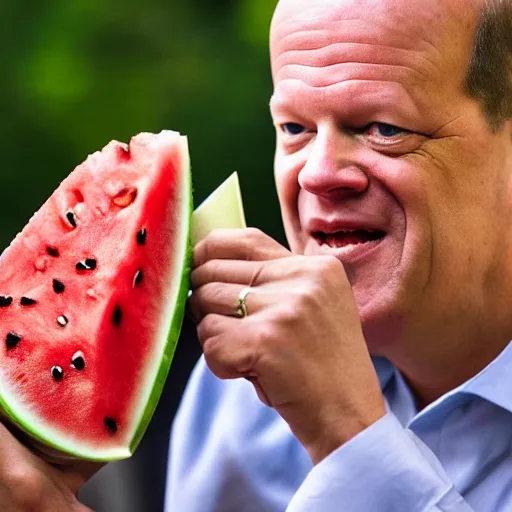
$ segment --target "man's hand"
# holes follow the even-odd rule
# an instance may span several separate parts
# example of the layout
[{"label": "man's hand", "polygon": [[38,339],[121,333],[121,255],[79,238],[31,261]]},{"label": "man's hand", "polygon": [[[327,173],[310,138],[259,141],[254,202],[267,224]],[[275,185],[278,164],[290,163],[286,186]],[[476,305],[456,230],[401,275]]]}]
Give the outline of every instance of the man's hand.
[{"label": "man's hand", "polygon": [[[208,366],[219,378],[226,379],[245,377],[252,381],[261,400],[275,409],[287,421],[295,435],[308,451],[313,462],[317,463],[337,448],[385,415],[386,410],[379,384],[363,335],[356,304],[342,264],[335,257],[317,256],[295,256],[259,230],[223,230],[214,232],[195,247],[192,277],[193,292],[190,302],[191,311],[198,324],[198,332]],[[240,319],[235,316],[240,291],[248,285],[252,288],[246,299],[248,316]]]},{"label": "man's hand", "polygon": [[97,464],[87,463],[77,463],[76,465],[58,469],[45,463],[22,444],[0,422],[0,510],[7,512],[90,512],[90,509],[80,504],[75,496],[80,488],[101,466]]}]

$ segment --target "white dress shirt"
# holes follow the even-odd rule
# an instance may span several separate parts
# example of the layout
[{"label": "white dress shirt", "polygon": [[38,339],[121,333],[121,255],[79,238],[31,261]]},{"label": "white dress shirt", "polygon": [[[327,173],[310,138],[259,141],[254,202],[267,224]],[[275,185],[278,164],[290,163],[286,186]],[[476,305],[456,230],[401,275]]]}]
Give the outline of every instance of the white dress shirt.
[{"label": "white dress shirt", "polygon": [[306,452],[277,413],[260,402],[251,384],[244,380],[222,381],[213,376],[201,358],[193,373],[175,421],[170,444],[166,512],[459,512],[512,512],[512,343],[496,359],[476,376],[418,412],[412,395],[401,375],[386,360],[378,358],[374,360],[388,409],[387,415],[313,467]]}]

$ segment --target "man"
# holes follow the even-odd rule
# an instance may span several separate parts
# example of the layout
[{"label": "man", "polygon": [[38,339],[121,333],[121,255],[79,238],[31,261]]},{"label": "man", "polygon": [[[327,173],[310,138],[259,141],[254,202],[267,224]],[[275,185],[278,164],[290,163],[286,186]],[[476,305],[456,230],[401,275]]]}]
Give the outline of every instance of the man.
[{"label": "man", "polygon": [[510,389],[512,322],[510,311],[512,288],[512,10],[511,1],[444,0],[280,0],[271,27],[271,63],[275,87],[270,106],[277,133],[276,182],[291,253],[259,231],[219,231],[195,247],[191,307],[205,355],[194,372],[175,425],[170,450],[167,510],[193,512],[293,512],[474,511],[502,512],[512,510],[512,393]]}]

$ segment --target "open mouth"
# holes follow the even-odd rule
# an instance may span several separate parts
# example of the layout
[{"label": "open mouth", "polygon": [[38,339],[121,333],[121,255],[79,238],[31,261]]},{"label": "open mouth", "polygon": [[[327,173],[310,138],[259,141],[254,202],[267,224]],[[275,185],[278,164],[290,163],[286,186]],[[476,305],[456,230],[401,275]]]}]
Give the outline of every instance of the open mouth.
[{"label": "open mouth", "polygon": [[332,248],[339,248],[356,245],[365,244],[381,240],[385,237],[386,233],[381,231],[358,229],[354,230],[345,230],[332,233],[315,232],[312,235],[319,245],[326,245]]}]

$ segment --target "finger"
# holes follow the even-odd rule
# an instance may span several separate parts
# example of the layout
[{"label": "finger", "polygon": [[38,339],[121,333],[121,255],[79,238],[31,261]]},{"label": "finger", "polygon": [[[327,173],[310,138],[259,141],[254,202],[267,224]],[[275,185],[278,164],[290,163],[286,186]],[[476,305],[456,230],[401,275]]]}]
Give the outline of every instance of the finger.
[{"label": "finger", "polygon": [[32,445],[32,440],[27,435],[16,429],[9,423],[6,424],[0,423],[0,460],[12,461],[17,459],[19,464],[24,463],[29,464],[47,474],[52,474],[74,494],[83,486],[83,484],[105,465],[103,463],[99,463],[83,461],[72,461],[68,464],[54,464],[51,457],[39,451],[36,447]]},{"label": "finger", "polygon": [[291,253],[276,241],[261,231],[254,228],[249,228],[245,229],[238,229],[216,230],[212,232],[195,246],[193,254],[193,264],[194,268],[198,267],[208,261],[215,259],[230,259],[252,261],[262,261],[280,258],[289,256]]},{"label": "finger", "polygon": [[197,289],[208,283],[214,282],[256,286],[261,278],[266,262],[246,261],[224,259],[226,260],[210,260],[192,271],[191,274],[191,282],[193,289]]},{"label": "finger", "polygon": [[263,261],[246,261],[226,259],[212,259],[194,269],[191,273],[192,288],[197,288],[209,282],[215,282],[236,283],[249,286],[260,286],[265,284],[302,279],[308,273],[330,274],[344,272],[343,266],[336,258],[327,256],[317,256],[290,255],[280,258]]},{"label": "finger", "polygon": [[204,343],[210,338],[216,337],[225,333],[226,332],[232,332],[236,327],[235,323],[237,319],[223,315],[209,314],[204,317],[197,325],[197,331],[199,342],[202,348],[204,348]]},{"label": "finger", "polygon": [[242,324],[236,319],[220,315],[208,314],[201,322],[198,327],[198,334],[208,368],[220,379],[233,379],[240,378],[250,373],[256,359],[256,355],[252,347],[251,339],[246,328],[241,329]]},{"label": "finger", "polygon": [[[189,306],[195,321],[199,322],[206,316],[210,314],[229,316],[237,316],[240,294],[246,288],[237,284],[230,284],[214,282],[202,286],[196,290],[189,300]],[[258,288],[251,288],[244,300],[248,314],[254,314],[263,309],[270,301],[272,297],[266,297]]]}]

